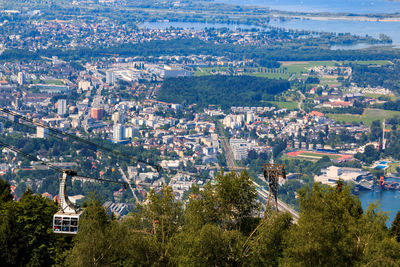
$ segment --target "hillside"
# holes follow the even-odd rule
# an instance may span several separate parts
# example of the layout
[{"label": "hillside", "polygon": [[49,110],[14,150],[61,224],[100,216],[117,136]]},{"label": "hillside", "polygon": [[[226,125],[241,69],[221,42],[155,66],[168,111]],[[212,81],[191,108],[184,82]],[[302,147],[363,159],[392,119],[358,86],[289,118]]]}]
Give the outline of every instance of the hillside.
[{"label": "hillside", "polygon": [[176,199],[171,187],[164,187],[158,192],[150,190],[147,201],[137,206],[136,210],[121,220],[109,216],[101,205],[99,200],[93,199],[86,203],[84,212],[79,221],[79,230],[76,236],[64,236],[51,233],[53,215],[57,208],[56,204],[47,198],[26,191],[19,201],[13,201],[9,184],[0,179],[0,258],[3,266],[400,266],[400,212],[389,230],[384,224],[388,217],[373,204],[364,211],[357,196],[352,195],[347,185],[331,187],[317,183],[310,187],[305,187],[298,192],[300,215],[296,225],[288,213],[277,213],[267,207],[266,212],[260,213],[261,207],[251,178],[246,172],[236,173],[218,174],[215,178],[215,185],[209,184],[202,191],[197,187],[192,187],[191,196],[185,205]]}]

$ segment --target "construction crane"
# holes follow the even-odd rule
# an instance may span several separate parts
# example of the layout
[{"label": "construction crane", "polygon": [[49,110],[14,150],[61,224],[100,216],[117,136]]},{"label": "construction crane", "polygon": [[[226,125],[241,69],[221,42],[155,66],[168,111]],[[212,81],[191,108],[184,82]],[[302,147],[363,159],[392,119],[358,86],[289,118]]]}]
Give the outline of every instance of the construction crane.
[{"label": "construction crane", "polygon": [[43,161],[34,156],[28,154],[13,146],[7,144],[0,141],[0,146],[8,149],[21,155],[29,160],[37,162],[42,165],[44,165],[60,173],[61,173],[60,180],[59,188],[60,208],[58,212],[53,216],[53,232],[59,234],[76,234],[78,231],[78,225],[80,217],[83,211],[82,209],[72,203],[68,197],[67,190],[67,182],[69,179],[76,178],[86,180],[93,180],[103,182],[114,183],[123,185],[125,189],[130,185],[125,182],[111,180],[107,179],[99,178],[95,178],[82,176],[78,176],[77,172],[67,169],[62,169],[51,164]]}]

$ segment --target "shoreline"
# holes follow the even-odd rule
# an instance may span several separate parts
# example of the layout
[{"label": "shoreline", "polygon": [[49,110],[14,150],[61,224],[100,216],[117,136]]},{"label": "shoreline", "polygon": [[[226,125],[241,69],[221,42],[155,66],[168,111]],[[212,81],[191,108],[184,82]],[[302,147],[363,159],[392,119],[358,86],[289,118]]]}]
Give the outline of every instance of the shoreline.
[{"label": "shoreline", "polygon": [[312,20],[319,21],[349,21],[370,22],[400,22],[400,17],[388,17],[378,18],[363,16],[334,16],[329,16],[301,15],[292,15],[275,13],[271,15],[275,19],[285,18],[290,19]]}]

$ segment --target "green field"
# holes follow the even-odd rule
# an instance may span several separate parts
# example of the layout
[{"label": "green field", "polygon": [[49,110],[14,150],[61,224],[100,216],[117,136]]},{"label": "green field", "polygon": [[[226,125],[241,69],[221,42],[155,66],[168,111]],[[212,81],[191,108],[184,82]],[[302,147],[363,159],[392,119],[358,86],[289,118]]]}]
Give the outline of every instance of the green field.
[{"label": "green field", "polygon": [[280,109],[285,109],[285,108],[289,110],[293,110],[298,109],[298,103],[294,102],[290,102],[276,101],[268,101],[266,102],[275,105]]},{"label": "green field", "polygon": [[288,72],[293,73],[298,73],[296,74],[303,73],[308,73],[308,70],[306,69],[311,68],[317,66],[336,66],[334,65],[338,62],[332,61],[310,61],[306,62],[281,62],[283,67],[287,68]]},{"label": "green field", "polygon": [[382,98],[384,99],[388,98],[387,99],[392,101],[396,101],[396,99],[397,99],[395,95],[388,96],[380,94],[365,93],[364,95],[367,97],[370,97],[376,99]]},{"label": "green field", "polygon": [[400,116],[400,111],[393,111],[377,109],[366,109],[362,115],[342,114],[325,114],[330,118],[336,120],[334,121],[350,123],[355,122],[359,123],[361,122],[366,125],[370,126],[374,120],[381,120],[397,116]]},{"label": "green field", "polygon": [[[310,68],[318,66],[334,66],[337,64],[349,63],[351,62],[359,64],[368,65],[382,65],[393,64],[389,61],[385,60],[372,60],[370,61],[342,61],[344,62],[336,61],[281,61],[281,67],[278,69],[273,69],[276,71],[280,71],[283,73],[275,73],[270,69],[268,70],[272,72],[258,72],[258,68],[248,67],[233,68],[225,67],[212,67],[198,68],[194,75],[197,76],[213,75],[222,72],[226,72],[230,69],[234,71],[235,74],[241,74],[262,77],[280,79],[289,79],[292,74],[294,74],[296,78],[302,78],[302,74],[308,73]],[[323,79],[320,84],[340,84],[334,79]],[[246,72],[237,72],[238,68],[242,70],[246,69]],[[263,68],[265,70],[269,69]]]},{"label": "green field", "polygon": [[[276,79],[289,79],[290,75],[291,74],[287,72],[283,68],[275,69],[275,71],[281,71],[282,73],[264,72],[258,72],[258,68],[246,67],[247,72],[236,72],[239,69],[243,70],[245,68],[232,68],[235,72],[236,74],[240,74],[254,76],[267,78]],[[208,67],[204,68],[198,68],[196,72],[193,74],[196,76],[202,76],[219,74],[227,72],[230,69],[227,67]],[[283,73],[285,71],[286,73]]]},{"label": "green field", "polygon": [[340,81],[339,83],[336,79],[330,78],[331,79],[324,78],[322,79],[320,79],[320,84],[323,85],[335,85],[340,86]]},{"label": "green field", "polygon": [[65,84],[60,80],[46,80],[42,81],[37,79],[36,80],[32,80],[30,81],[34,84],[38,84],[42,82],[45,84],[61,85]]}]

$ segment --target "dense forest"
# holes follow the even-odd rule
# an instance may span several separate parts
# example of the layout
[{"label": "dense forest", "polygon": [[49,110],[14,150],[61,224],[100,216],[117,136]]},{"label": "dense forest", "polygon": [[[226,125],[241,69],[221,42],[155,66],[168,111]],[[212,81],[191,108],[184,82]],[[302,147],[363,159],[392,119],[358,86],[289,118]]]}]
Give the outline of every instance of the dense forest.
[{"label": "dense forest", "polygon": [[381,66],[371,66],[367,65],[351,64],[352,70],[352,82],[356,83],[357,85],[365,87],[368,86],[375,87],[382,86],[382,87],[397,91],[400,90],[400,75],[399,77],[400,69],[400,63],[395,60],[394,64],[390,64]]},{"label": "dense forest", "polygon": [[208,184],[203,191],[193,187],[188,203],[185,206],[175,198],[171,188],[165,187],[159,192],[151,191],[146,202],[138,206],[134,212],[120,220],[108,215],[95,197],[84,205],[85,211],[80,220],[78,233],[75,237],[55,235],[51,232],[52,216],[58,207],[51,201],[27,191],[19,201],[13,201],[8,184],[0,180],[0,263],[9,266],[222,266],[400,266],[400,212],[396,217],[390,229],[385,226],[387,216],[373,205],[363,212],[359,199],[350,193],[350,188],[339,182],[337,187],[331,187],[318,184],[301,189],[298,194],[300,206],[300,216],[296,224],[289,213],[277,213],[269,208],[263,213],[252,180],[246,172],[241,173],[219,173],[215,178],[215,184]]},{"label": "dense forest", "polygon": [[43,56],[48,57],[57,56],[65,60],[88,60],[91,58],[107,57],[111,54],[115,54],[121,57],[155,57],[169,55],[181,56],[198,55],[224,56],[232,60],[253,59],[262,63],[266,60],[269,61],[302,61],[325,60],[335,60],[339,61],[350,60],[391,60],[394,58],[400,58],[400,51],[395,49],[373,48],[354,51],[355,50],[332,50],[324,48],[313,47],[289,48],[271,47],[225,44],[217,44],[193,38],[194,39],[156,40],[134,44],[125,44],[116,46],[98,47],[80,47],[68,49],[61,49],[55,48],[39,50],[34,52],[16,49],[6,49],[0,56],[0,60],[26,60]]},{"label": "dense forest", "polygon": [[209,105],[219,105],[221,108],[226,109],[232,106],[263,106],[268,105],[262,101],[270,100],[272,96],[280,93],[290,88],[290,83],[285,80],[280,80],[249,76],[234,76],[215,75],[211,76],[189,77],[170,78],[165,80],[157,96],[159,100],[167,102],[186,104],[196,104],[200,107],[205,107]]},{"label": "dense forest", "polygon": [[386,110],[393,110],[400,111],[400,100],[395,100],[397,101],[388,101],[383,104],[382,103],[382,108]]}]

